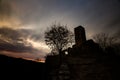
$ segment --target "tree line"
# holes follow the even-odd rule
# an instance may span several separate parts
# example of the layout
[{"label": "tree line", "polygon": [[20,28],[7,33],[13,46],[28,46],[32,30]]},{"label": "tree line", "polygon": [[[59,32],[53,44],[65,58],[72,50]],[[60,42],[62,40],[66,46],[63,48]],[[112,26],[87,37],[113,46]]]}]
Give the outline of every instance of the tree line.
[{"label": "tree line", "polygon": [[[48,29],[47,27],[47,30],[45,32],[45,40],[46,44],[50,47],[51,51],[51,55],[54,55],[59,54],[61,57],[61,51],[65,49],[66,49],[74,44],[74,36],[73,32],[68,29],[66,25],[56,24],[51,25]],[[119,38],[114,35],[112,35],[105,33],[100,33],[96,34],[92,37],[95,42],[99,44],[102,49],[104,50],[111,47],[112,48],[116,48],[116,49],[120,47]]]}]

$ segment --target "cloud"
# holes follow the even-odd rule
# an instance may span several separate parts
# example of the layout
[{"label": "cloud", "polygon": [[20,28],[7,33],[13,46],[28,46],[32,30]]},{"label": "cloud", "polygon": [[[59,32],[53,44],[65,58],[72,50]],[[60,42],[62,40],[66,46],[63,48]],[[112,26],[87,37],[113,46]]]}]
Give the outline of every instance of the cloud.
[{"label": "cloud", "polygon": [[15,42],[17,40],[22,36],[18,31],[10,28],[2,27],[4,28],[0,28],[0,34],[1,38],[4,38],[4,40],[11,40]]},{"label": "cloud", "polygon": [[[34,42],[38,42],[38,43],[39,46],[39,42],[43,43],[44,30],[48,27],[55,21],[65,24],[69,25],[69,29],[73,30],[73,28],[79,25],[83,25],[86,29],[87,31],[87,35],[89,35],[91,36],[97,33],[102,31],[107,32],[111,31],[112,32],[116,32],[117,29],[119,29],[119,24],[120,18],[119,14],[120,14],[119,8],[120,8],[118,1],[119,0],[91,0],[93,1],[87,0],[62,0],[49,0],[51,1],[45,0],[0,0],[0,28],[1,26],[0,33],[0,41],[2,46],[4,42],[4,47],[8,48],[9,51],[11,49],[6,46],[9,46],[15,49],[15,48],[18,49],[18,50],[15,51],[19,51],[19,49],[17,46],[22,47],[20,48],[24,50],[23,51],[20,52],[29,51],[29,50],[32,52],[31,50],[36,51],[32,44],[27,42],[27,39],[29,39],[33,41]],[[41,50],[43,49],[39,47],[40,48],[39,50],[41,53],[45,53],[45,50]],[[8,27],[10,28],[5,28],[5,26]],[[33,44],[37,44],[37,43],[35,43]],[[27,50],[25,51],[24,48],[25,49]],[[25,46],[28,45],[30,46]]]},{"label": "cloud", "polygon": [[119,28],[120,30],[119,25],[120,27],[120,15],[116,16],[113,17],[113,18],[106,26],[111,28],[112,26],[115,30],[116,26],[118,30]]},{"label": "cloud", "polygon": [[19,53],[29,53],[38,54],[38,53],[42,55],[44,55],[46,51],[45,51],[41,49],[35,48],[32,43],[28,42],[27,39],[35,40],[33,42],[38,40],[41,38],[37,37],[39,36],[31,33],[33,32],[30,32],[34,30],[28,30],[20,29],[15,29],[7,28],[3,27],[5,28],[0,28],[0,51],[8,51],[12,52],[16,53],[14,52]]},{"label": "cloud", "polygon": [[38,51],[41,52],[39,50],[35,49],[31,46],[26,46],[23,44],[14,44],[16,45],[7,43],[1,43],[0,46],[0,51],[8,51],[13,52],[17,52],[21,53],[19,52],[24,53],[28,53],[26,52],[31,53],[38,53]]}]

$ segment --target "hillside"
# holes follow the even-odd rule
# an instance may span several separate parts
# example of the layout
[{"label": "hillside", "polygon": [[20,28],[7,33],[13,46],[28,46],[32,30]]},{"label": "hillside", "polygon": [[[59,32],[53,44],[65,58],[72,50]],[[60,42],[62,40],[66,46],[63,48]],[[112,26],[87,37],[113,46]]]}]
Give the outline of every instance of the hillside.
[{"label": "hillside", "polygon": [[17,58],[10,57],[2,55],[0,55],[0,69],[1,79],[3,75],[4,77],[5,75],[4,79],[5,78],[13,79],[17,77],[17,78],[24,79],[22,78],[26,79],[25,78],[29,79],[33,78],[36,79],[45,80],[46,75],[45,64],[44,63],[36,62],[28,60],[21,59]]}]

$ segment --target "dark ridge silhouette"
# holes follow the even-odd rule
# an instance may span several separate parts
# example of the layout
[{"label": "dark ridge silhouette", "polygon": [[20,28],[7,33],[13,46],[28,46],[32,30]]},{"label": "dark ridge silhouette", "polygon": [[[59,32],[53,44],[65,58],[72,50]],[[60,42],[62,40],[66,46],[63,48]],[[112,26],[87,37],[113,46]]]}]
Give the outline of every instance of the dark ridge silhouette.
[{"label": "dark ridge silhouette", "polygon": [[[46,80],[45,77],[46,79],[46,70],[45,63],[42,63],[28,60],[17,58],[10,57],[2,55],[0,55],[0,75],[2,79],[2,76],[5,80],[5,78],[14,79],[33,79],[31,78],[35,79]],[[6,77],[3,77],[4,76]]]},{"label": "dark ridge silhouette", "polygon": [[[102,49],[99,45],[100,44],[95,43],[92,39],[90,40],[86,40],[85,29],[81,26],[79,26],[74,29],[75,37],[75,45],[73,45],[73,47],[62,51],[63,56],[62,61],[63,63],[60,65],[56,64],[59,62],[57,57],[59,56],[55,55],[57,56],[48,56],[46,59],[46,63],[48,68],[49,66],[49,76],[51,76],[51,79],[49,80],[53,80],[55,78],[55,80],[62,78],[61,80],[119,80],[120,64],[120,56],[116,54],[114,50],[110,47],[105,50]],[[61,70],[61,65],[68,66],[68,72],[70,73],[69,77],[65,72]],[[61,77],[61,74],[58,73],[61,72],[62,72],[62,75],[65,75]],[[65,55],[65,52],[68,52],[68,55]],[[62,68],[63,70],[66,68]],[[55,75],[55,74],[59,74],[59,75]],[[56,76],[57,76],[59,77],[56,78]],[[64,78],[68,77],[67,78],[67,79]]]}]

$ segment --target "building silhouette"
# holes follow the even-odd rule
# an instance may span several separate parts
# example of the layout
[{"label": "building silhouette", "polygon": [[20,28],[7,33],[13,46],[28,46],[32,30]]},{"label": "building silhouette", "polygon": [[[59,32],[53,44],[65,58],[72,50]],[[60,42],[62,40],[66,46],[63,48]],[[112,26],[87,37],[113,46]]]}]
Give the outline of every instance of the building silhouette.
[{"label": "building silhouette", "polygon": [[[116,72],[120,72],[120,64],[119,66],[120,57],[114,54],[114,52],[110,54],[103,51],[101,47],[91,39],[90,40],[86,40],[85,30],[84,27],[80,26],[79,26],[75,28],[74,27],[75,39],[75,43],[72,47],[67,49],[62,52],[64,55],[63,56],[63,63],[67,65],[70,71],[70,80],[120,80],[120,75]],[[56,54],[55,56],[51,56],[46,59],[46,63],[50,69],[50,71],[49,72],[57,70],[59,71],[59,58]],[[67,51],[68,53],[68,55],[65,55],[64,53]],[[54,74],[56,74],[55,72]]]},{"label": "building silhouette", "polygon": [[85,29],[81,26],[77,26],[79,27],[74,28],[75,38],[75,44],[79,46],[79,45],[83,44],[86,40]]}]

